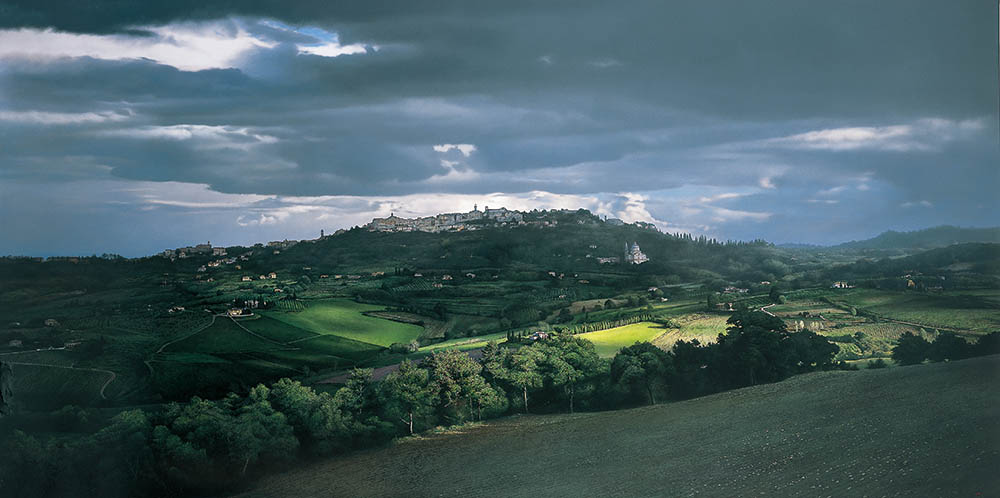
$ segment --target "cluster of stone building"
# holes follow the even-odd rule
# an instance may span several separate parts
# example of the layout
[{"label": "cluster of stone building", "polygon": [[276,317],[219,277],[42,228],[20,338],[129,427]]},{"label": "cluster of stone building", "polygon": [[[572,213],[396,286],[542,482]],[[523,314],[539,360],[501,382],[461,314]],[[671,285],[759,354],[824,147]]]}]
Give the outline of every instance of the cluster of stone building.
[{"label": "cluster of stone building", "polygon": [[197,255],[225,256],[227,253],[225,247],[212,247],[210,241],[203,244],[198,244],[194,246],[190,246],[174,249],[166,249],[161,255],[165,258],[171,259],[180,258],[181,259]]},{"label": "cluster of stone building", "polygon": [[487,221],[497,226],[524,225],[524,217],[523,213],[505,208],[491,209],[486,206],[483,211],[478,211],[478,205],[472,211],[465,213],[446,213],[420,218],[406,218],[398,217],[393,214],[385,218],[376,218],[364,227],[370,231],[387,232],[411,232],[415,231],[430,232],[456,231],[463,230],[474,230],[478,228],[476,222]]}]

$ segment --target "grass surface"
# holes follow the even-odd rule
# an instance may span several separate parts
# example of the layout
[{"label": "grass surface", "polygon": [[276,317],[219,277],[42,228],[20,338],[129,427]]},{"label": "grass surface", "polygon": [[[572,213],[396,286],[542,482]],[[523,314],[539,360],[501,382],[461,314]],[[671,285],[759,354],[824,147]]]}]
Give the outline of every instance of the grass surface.
[{"label": "grass surface", "polygon": [[644,342],[651,341],[669,330],[662,327],[661,325],[649,322],[642,322],[634,324],[581,334],[576,336],[594,342],[597,353],[602,357],[612,357],[621,349],[632,345],[638,342]]},{"label": "grass surface", "polygon": [[448,349],[464,350],[481,348],[487,345],[490,341],[503,342],[506,340],[506,333],[496,333],[482,336],[472,337],[467,337],[449,340],[422,347],[419,351],[424,352],[442,351]]},{"label": "grass surface", "polygon": [[282,345],[255,336],[244,330],[236,323],[232,319],[219,317],[213,325],[187,338],[171,344],[165,348],[164,352],[217,353],[227,353],[251,351],[256,352],[273,351],[283,349]]},{"label": "grass surface", "polygon": [[715,342],[719,334],[725,332],[729,315],[725,314],[696,314],[680,317],[676,321],[681,325],[681,329],[668,329],[665,333],[654,340],[653,344],[664,349],[670,349],[677,341],[682,340],[690,341],[696,339],[703,344]]},{"label": "grass surface", "polygon": [[262,336],[275,341],[285,343],[312,337],[319,335],[318,334],[296,327],[275,319],[268,316],[260,316],[255,319],[244,319],[239,321],[240,325]]},{"label": "grass surface", "polygon": [[293,346],[303,351],[340,356],[353,359],[357,359],[370,356],[382,349],[381,347],[368,343],[353,340],[334,335],[321,335],[294,343]]},{"label": "grass surface", "polygon": [[11,388],[16,394],[14,401],[19,408],[34,410],[52,410],[64,405],[91,406],[101,401],[100,390],[109,378],[108,374],[100,372],[24,364],[12,364],[13,377]]},{"label": "grass surface", "polygon": [[979,292],[952,292],[940,294],[933,294],[913,292],[894,292],[865,289],[853,289],[833,297],[835,301],[842,302],[862,309],[869,310],[891,319],[916,323],[926,327],[954,328],[967,331],[974,334],[984,334],[1000,329],[1000,305],[995,294]]},{"label": "grass surface", "polygon": [[823,372],[795,377],[783,382],[732,391],[689,401],[628,410],[586,414],[520,417],[403,440],[387,448],[358,452],[266,478],[242,497],[382,496],[543,497],[566,496],[890,496],[993,496],[1000,487],[1000,412],[995,393],[1000,357],[994,356],[947,363],[854,372]]},{"label": "grass surface", "polygon": [[408,343],[418,338],[423,329],[416,325],[401,323],[363,315],[362,312],[380,310],[384,307],[357,303],[349,300],[333,299],[310,302],[306,310],[292,313],[275,312],[267,313],[266,316],[306,331],[324,335],[332,335],[381,346],[388,346],[394,343]]}]

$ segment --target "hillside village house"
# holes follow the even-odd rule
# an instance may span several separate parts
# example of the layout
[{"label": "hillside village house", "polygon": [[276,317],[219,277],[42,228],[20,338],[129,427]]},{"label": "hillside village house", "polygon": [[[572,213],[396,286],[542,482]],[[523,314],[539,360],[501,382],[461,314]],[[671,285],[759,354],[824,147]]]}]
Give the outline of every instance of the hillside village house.
[{"label": "hillside village house", "polygon": [[269,278],[272,279],[276,279],[277,277],[277,276],[276,272],[270,272],[268,275]]},{"label": "hillside village house", "polygon": [[252,281],[252,277],[248,276],[242,276],[241,281],[246,282]]}]

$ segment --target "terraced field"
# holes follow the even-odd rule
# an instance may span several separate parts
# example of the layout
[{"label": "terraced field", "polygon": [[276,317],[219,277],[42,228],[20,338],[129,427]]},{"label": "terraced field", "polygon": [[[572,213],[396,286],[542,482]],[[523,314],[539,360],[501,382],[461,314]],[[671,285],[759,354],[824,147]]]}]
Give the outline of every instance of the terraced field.
[{"label": "terraced field", "polygon": [[364,451],[310,465],[264,479],[253,489],[238,496],[245,498],[328,496],[452,496],[475,497],[637,496],[829,496],[842,497],[993,496],[1000,487],[1000,404],[996,403],[995,384],[1000,374],[1000,355],[946,363],[853,372],[833,371],[797,376],[786,381],[727,392],[688,401],[627,410],[570,415],[522,416],[405,439],[387,448]]}]

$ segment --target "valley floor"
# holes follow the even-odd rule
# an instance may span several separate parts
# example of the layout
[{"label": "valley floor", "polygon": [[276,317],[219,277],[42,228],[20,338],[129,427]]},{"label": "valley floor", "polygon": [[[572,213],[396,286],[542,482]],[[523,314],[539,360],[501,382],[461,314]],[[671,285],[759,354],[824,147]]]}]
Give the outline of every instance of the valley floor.
[{"label": "valley floor", "polygon": [[948,363],[852,372],[823,372],[795,377],[778,383],[727,392],[694,400],[628,410],[585,414],[514,417],[452,432],[402,440],[391,446],[320,462],[264,479],[241,497],[440,496],[452,497],[637,496],[996,496],[1000,491],[1000,355]]}]

